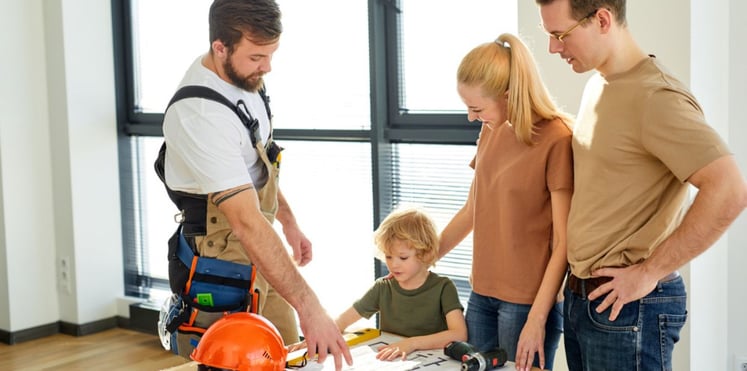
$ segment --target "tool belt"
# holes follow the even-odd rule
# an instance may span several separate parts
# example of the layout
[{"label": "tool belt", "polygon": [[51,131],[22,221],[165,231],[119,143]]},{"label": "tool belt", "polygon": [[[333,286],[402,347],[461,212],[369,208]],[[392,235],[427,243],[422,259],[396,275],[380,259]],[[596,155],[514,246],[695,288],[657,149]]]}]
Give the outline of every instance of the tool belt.
[{"label": "tool belt", "polygon": [[254,288],[256,271],[252,265],[241,264],[223,260],[195,255],[179,227],[169,241],[169,271],[189,272],[186,276],[172,277],[172,284],[184,288],[170,309],[164,328],[172,335],[171,350],[176,354],[180,354],[179,348],[185,347],[178,345],[177,334],[192,335],[190,347],[194,347],[201,336],[214,321],[227,314],[244,311],[256,313],[259,306],[259,293]]}]

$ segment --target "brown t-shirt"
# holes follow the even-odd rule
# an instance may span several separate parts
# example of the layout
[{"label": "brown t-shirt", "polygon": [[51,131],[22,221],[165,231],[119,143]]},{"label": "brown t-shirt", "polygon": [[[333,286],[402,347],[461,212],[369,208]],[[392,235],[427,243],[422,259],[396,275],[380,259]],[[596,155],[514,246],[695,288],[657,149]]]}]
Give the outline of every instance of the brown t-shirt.
[{"label": "brown t-shirt", "polygon": [[529,146],[518,140],[512,127],[507,123],[491,129],[483,125],[476,155],[471,165],[476,170],[468,202],[474,212],[472,280],[472,287],[476,293],[514,303],[531,304],[535,298],[551,254],[553,229],[550,192],[564,189],[573,190],[573,183],[571,141],[571,130],[560,119],[541,121],[535,126],[534,145]]},{"label": "brown t-shirt", "polygon": [[590,277],[592,271],[602,267],[620,267],[642,262],[678,226],[687,207],[688,179],[694,172],[720,157],[729,154],[728,148],[713,129],[706,124],[702,110],[687,88],[662,67],[655,58],[649,57],[627,72],[605,77],[598,74],[592,77],[587,84],[574,130],[573,143],[575,175],[575,191],[572,199],[568,228],[568,256],[573,274],[582,278]]}]

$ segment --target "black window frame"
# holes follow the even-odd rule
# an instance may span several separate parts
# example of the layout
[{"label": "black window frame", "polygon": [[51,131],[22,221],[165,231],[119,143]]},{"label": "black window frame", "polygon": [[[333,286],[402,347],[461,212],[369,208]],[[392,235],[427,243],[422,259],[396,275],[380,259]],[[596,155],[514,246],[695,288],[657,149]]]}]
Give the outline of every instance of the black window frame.
[{"label": "black window frame", "polygon": [[[399,52],[402,48],[400,34],[401,14],[401,0],[369,0],[369,19],[371,58],[372,100],[372,110],[382,108],[386,111],[386,115],[377,115],[372,122],[384,128],[382,139],[393,142],[447,144],[474,144],[479,132],[479,125],[466,125],[466,115],[462,113],[434,113],[414,112],[402,107],[404,86],[400,64],[402,57]],[[380,95],[375,96],[374,91]]]}]

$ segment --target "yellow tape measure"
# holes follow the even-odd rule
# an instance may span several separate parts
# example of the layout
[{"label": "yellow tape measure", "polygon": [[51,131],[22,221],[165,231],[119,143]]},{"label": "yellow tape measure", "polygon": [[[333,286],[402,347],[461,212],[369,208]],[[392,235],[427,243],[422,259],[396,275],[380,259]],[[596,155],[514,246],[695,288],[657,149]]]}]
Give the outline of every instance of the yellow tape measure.
[{"label": "yellow tape measure", "polygon": [[[381,333],[379,329],[369,328],[364,328],[356,331],[343,333],[343,337],[347,344],[351,346],[379,337]],[[301,367],[305,365],[308,360],[305,348],[289,353],[287,360],[287,367]]]}]

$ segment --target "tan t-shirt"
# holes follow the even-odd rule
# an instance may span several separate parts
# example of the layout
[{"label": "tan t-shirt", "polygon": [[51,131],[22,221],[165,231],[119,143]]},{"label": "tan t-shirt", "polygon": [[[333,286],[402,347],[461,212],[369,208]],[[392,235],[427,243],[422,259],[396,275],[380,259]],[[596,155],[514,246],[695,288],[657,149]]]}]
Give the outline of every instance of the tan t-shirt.
[{"label": "tan t-shirt", "polygon": [[728,148],[713,129],[706,124],[701,108],[686,87],[661,66],[655,58],[649,57],[625,73],[606,77],[597,74],[590,79],[585,89],[573,136],[575,187],[569,218],[568,233],[568,255],[573,275],[587,279],[593,270],[603,267],[621,267],[641,262],[678,226],[687,207],[688,179],[694,172],[720,157],[729,154]]},{"label": "tan t-shirt", "polygon": [[566,189],[573,190],[571,131],[561,120],[543,121],[536,125],[533,147],[518,141],[512,127],[506,123],[492,129],[483,124],[475,158],[471,165],[475,170],[474,178],[467,205],[474,211],[472,281],[473,290],[479,294],[519,304],[531,304],[535,298],[551,254],[553,230],[550,191]]}]

